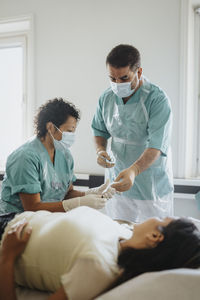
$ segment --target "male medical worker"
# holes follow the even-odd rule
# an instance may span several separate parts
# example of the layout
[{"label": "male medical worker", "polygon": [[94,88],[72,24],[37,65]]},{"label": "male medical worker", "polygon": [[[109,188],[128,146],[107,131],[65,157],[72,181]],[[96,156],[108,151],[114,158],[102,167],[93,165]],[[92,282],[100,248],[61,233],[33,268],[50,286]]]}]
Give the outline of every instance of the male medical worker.
[{"label": "male medical worker", "polygon": [[[166,94],[162,89],[148,81],[143,75],[142,71],[140,53],[134,46],[121,44],[112,49],[108,55],[106,61],[110,82],[110,87],[101,96],[92,123],[97,153],[97,163],[106,169],[106,177],[117,182],[112,186],[123,194],[115,196],[107,202],[105,209],[107,214],[113,218],[122,219],[138,222],[142,221],[152,216],[164,217],[173,214],[173,178],[171,165],[170,144],[172,121],[172,115],[170,102]],[[111,136],[111,152],[107,145],[107,141]],[[114,157],[115,163],[111,162],[111,153]]]}]

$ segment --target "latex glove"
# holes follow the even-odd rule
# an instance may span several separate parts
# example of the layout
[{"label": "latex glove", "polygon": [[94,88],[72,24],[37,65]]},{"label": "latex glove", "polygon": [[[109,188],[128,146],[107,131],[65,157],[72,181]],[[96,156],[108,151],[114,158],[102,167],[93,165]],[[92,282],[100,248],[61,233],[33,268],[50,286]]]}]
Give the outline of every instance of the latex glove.
[{"label": "latex glove", "polygon": [[110,181],[108,178],[105,183],[98,187],[93,188],[89,189],[85,192],[86,195],[93,194],[101,195],[105,198],[109,199],[113,197],[113,196],[116,192],[116,190],[115,189],[111,187],[110,182]]},{"label": "latex glove", "polygon": [[81,206],[87,206],[91,207],[95,209],[100,209],[104,207],[105,205],[107,200],[100,195],[92,194],[88,195],[87,195],[80,197],[72,198],[67,200],[63,200],[62,203],[63,207],[65,211],[68,211],[74,208]]},{"label": "latex glove", "polygon": [[135,164],[130,167],[126,169],[125,169],[121,172],[119,174],[115,180],[115,181],[112,185],[117,191],[122,192],[129,190],[133,185],[135,180],[135,178],[140,172],[139,167]]},{"label": "latex glove", "polygon": [[97,152],[97,163],[103,167],[106,168],[112,168],[115,164],[112,162],[110,157],[106,151],[102,150],[101,150]]}]

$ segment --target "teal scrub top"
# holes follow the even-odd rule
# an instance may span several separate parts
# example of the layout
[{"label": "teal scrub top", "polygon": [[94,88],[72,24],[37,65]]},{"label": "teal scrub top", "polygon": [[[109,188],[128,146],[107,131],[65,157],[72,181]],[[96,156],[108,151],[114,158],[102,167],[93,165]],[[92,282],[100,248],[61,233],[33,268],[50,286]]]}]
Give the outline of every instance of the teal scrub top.
[{"label": "teal scrub top", "polygon": [[28,141],[17,149],[8,157],[6,165],[6,170],[3,182],[2,183],[2,189],[0,207],[0,213],[13,212],[23,212],[24,210],[21,201],[19,197],[19,193],[26,193],[31,194],[40,193],[41,201],[44,202],[54,202],[63,200],[72,182],[76,180],[74,173],[74,164],[72,156],[68,149],[61,151],[56,149],[55,153],[54,164],[51,162],[50,157],[45,147],[37,137],[33,137]]},{"label": "teal scrub top", "polygon": [[94,136],[101,136],[108,140],[112,136],[111,146],[112,154],[116,160],[114,168],[108,169],[110,180],[113,181],[123,169],[127,168],[136,161],[146,148],[154,148],[161,151],[161,156],[146,170],[136,177],[133,187],[128,191],[122,194],[128,198],[142,200],[156,200],[156,197],[162,198],[165,195],[173,192],[173,183],[172,172],[168,156],[171,136],[172,118],[172,114],[170,102],[166,94],[157,86],[144,79],[144,83],[132,96],[125,105],[123,99],[118,97],[109,87],[101,96],[92,122],[92,127]]}]

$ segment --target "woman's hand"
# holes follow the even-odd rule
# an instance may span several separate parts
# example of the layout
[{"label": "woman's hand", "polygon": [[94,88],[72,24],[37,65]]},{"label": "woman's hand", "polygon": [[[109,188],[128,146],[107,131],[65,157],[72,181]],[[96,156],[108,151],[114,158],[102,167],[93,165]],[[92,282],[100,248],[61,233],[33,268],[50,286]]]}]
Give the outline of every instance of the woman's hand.
[{"label": "woman's hand", "polygon": [[30,237],[32,231],[31,227],[27,227],[25,226],[29,223],[24,219],[12,225],[10,230],[8,232],[4,239],[3,238],[1,253],[2,257],[13,261],[23,252]]}]

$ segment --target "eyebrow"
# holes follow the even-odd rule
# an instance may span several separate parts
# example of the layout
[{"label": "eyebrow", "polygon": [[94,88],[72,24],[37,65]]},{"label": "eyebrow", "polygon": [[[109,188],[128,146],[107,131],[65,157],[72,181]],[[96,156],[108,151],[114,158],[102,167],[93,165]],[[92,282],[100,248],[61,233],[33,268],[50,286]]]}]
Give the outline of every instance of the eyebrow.
[{"label": "eyebrow", "polygon": [[[125,75],[119,78],[121,80],[128,78],[128,75]],[[108,76],[112,79],[116,79],[116,78],[110,75]]]},{"label": "eyebrow", "polygon": [[125,75],[119,78],[122,80],[125,79],[129,76],[127,75]]}]

